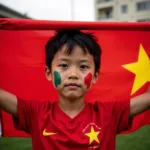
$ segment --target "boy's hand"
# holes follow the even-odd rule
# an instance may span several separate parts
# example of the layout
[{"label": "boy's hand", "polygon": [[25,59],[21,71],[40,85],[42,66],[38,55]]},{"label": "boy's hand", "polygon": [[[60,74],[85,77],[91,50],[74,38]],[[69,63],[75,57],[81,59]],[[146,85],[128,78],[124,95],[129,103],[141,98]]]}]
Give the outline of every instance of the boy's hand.
[{"label": "boy's hand", "polygon": [[129,117],[132,118],[132,117],[141,113],[149,109],[150,109],[150,85],[146,93],[143,94],[133,98],[130,100],[130,112]]}]

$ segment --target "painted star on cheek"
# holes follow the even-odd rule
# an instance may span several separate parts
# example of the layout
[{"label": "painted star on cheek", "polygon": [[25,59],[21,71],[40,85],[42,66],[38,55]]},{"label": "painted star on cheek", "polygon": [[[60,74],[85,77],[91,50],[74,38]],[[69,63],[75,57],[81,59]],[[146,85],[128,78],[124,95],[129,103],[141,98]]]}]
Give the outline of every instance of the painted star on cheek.
[{"label": "painted star on cheek", "polygon": [[56,87],[61,84],[61,77],[59,73],[60,72],[54,71],[54,83]]},{"label": "painted star on cheek", "polygon": [[86,77],[85,75],[84,82],[88,89],[90,87],[92,79],[92,74],[90,72]]}]

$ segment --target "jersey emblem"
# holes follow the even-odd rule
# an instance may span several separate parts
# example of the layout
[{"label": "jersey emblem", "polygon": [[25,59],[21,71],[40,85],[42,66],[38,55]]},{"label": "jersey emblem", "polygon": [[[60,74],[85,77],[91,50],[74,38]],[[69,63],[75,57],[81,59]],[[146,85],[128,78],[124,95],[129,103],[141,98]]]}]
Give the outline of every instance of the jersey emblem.
[{"label": "jersey emblem", "polygon": [[86,125],[86,126],[82,131],[83,134],[87,137],[88,137],[88,146],[89,144],[88,148],[90,149],[94,149],[92,150],[97,149],[101,148],[100,147],[100,139],[101,127],[99,127],[96,123],[92,122]]},{"label": "jersey emblem", "polygon": [[84,134],[89,137],[89,144],[90,144],[94,141],[98,142],[96,143],[100,143],[100,142],[98,138],[99,133],[100,135],[100,131],[95,131],[93,127],[92,125],[91,128],[90,132]]},{"label": "jersey emblem", "polygon": [[47,132],[45,128],[43,131],[43,136],[49,136],[57,134],[58,133],[52,132]]}]

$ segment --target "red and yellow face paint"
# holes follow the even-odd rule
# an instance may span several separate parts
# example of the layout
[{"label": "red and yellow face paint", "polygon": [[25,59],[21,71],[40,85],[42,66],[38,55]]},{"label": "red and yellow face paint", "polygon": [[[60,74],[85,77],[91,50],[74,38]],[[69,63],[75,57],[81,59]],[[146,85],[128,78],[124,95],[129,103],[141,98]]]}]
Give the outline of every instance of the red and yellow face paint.
[{"label": "red and yellow face paint", "polygon": [[89,73],[85,76],[84,81],[84,82],[87,87],[87,89],[90,87],[92,79],[92,75],[93,74]]}]

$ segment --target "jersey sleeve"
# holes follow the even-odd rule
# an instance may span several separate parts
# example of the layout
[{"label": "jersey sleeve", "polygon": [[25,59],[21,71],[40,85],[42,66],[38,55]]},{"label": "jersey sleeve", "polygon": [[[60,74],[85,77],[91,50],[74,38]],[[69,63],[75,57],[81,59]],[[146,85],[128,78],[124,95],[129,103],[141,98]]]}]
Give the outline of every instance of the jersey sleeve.
[{"label": "jersey sleeve", "polygon": [[32,131],[32,125],[36,119],[38,115],[38,102],[33,101],[29,100],[25,100],[18,98],[17,99],[18,106],[17,104],[18,111],[18,115],[17,118],[13,117],[14,125],[17,130],[21,130],[25,131],[25,132],[30,134]]},{"label": "jersey sleeve", "polygon": [[130,100],[116,100],[113,105],[113,118],[115,122],[113,123],[116,125],[116,129],[117,133],[123,132],[130,129],[132,124],[132,119],[129,118],[130,108]]},{"label": "jersey sleeve", "polygon": [[103,115],[105,119],[105,124],[109,122],[109,124],[111,124],[112,129],[115,133],[116,134],[129,130],[132,124],[132,119],[129,119],[130,107],[130,100],[109,100],[107,101],[102,101],[99,106],[101,108],[99,108],[103,114]]}]

